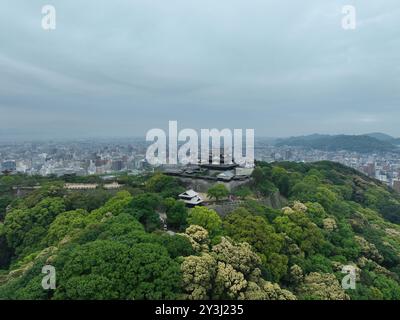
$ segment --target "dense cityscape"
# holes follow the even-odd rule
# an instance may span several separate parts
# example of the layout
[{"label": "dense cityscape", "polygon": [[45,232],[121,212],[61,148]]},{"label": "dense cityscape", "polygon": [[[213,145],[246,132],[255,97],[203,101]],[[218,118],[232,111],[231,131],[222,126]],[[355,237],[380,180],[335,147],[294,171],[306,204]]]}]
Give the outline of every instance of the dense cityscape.
[{"label": "dense cityscape", "polygon": [[[1,174],[24,173],[30,175],[40,175],[44,176],[53,175],[60,176],[70,174],[81,176],[92,175],[103,175],[124,172],[134,176],[145,170],[151,169],[145,158],[146,149],[149,143],[139,138],[134,139],[94,140],[67,142],[36,142],[14,143],[1,143],[0,148]],[[313,162],[327,160],[340,163],[355,169],[371,177],[379,180],[396,190],[400,192],[400,154],[393,152],[369,153],[362,153],[347,151],[326,151],[302,147],[286,146],[275,146],[271,140],[258,138],[255,145],[255,159],[270,163],[276,161]]]}]

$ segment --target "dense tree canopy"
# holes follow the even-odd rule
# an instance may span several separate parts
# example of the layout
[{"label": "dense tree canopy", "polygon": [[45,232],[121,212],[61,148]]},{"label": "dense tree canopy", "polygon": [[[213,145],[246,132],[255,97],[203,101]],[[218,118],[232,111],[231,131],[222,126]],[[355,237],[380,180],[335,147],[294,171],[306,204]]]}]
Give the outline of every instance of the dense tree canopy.
[{"label": "dense tree canopy", "polygon": [[168,226],[176,230],[182,230],[186,228],[186,223],[188,215],[188,211],[184,202],[182,201],[178,201],[173,198],[167,198],[164,202],[165,208],[166,206],[167,222]]},{"label": "dense tree canopy", "polygon": [[188,216],[187,222],[191,225],[198,225],[204,228],[209,232],[211,236],[217,235],[221,230],[222,222],[219,216],[215,210],[209,209],[205,207],[196,207],[191,209]]},{"label": "dense tree canopy", "polygon": [[207,194],[209,198],[214,199],[218,202],[221,199],[226,198],[229,194],[229,192],[225,185],[220,183],[215,184],[215,185],[208,189]]},{"label": "dense tree canopy", "polygon": [[[127,184],[119,191],[101,189],[80,192],[64,189],[64,182],[99,182],[100,177],[43,177],[12,175],[0,177],[0,299],[311,299],[400,299],[400,195],[378,182],[339,164],[324,161],[312,164],[304,163],[282,162],[270,164],[258,162],[249,183],[233,189],[233,194],[241,201],[222,201],[215,205],[198,206],[190,209],[176,196],[185,189],[177,178],[156,173],[134,177],[126,176],[118,177],[118,181]],[[41,284],[43,278],[42,269],[43,265],[53,265],[57,271],[57,289],[44,291]],[[342,289],[343,267],[354,267],[357,276],[355,289]],[[220,201],[230,194],[218,184],[209,190],[209,196]],[[36,186],[32,190],[21,195],[16,194],[14,186]]]}]

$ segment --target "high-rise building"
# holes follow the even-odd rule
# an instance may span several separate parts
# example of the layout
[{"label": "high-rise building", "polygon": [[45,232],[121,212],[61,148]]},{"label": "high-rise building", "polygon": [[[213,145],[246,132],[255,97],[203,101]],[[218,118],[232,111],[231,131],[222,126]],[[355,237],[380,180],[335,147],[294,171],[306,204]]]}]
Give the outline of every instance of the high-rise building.
[{"label": "high-rise building", "polygon": [[373,163],[369,163],[367,164],[363,167],[363,171],[369,176],[371,177],[375,177],[375,164]]},{"label": "high-rise building", "polygon": [[400,180],[394,180],[393,183],[393,189],[398,192],[400,193]]},{"label": "high-rise building", "polygon": [[112,160],[112,164],[111,169],[114,171],[121,171],[124,167],[124,161],[122,160],[114,160],[113,162]]},{"label": "high-rise building", "polygon": [[2,161],[1,167],[2,171],[8,171],[12,172],[16,171],[16,161],[14,160],[7,160],[3,162]]}]

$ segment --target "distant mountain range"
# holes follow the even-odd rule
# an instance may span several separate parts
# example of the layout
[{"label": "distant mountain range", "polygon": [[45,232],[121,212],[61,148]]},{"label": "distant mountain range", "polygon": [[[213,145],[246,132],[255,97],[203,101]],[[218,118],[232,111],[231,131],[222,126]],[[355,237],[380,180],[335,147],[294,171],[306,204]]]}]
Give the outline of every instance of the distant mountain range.
[{"label": "distant mountain range", "polygon": [[397,139],[387,134],[378,132],[373,132],[375,133],[371,133],[365,134],[365,135],[376,139],[382,141],[387,141],[389,142],[395,140]]},{"label": "distant mountain range", "polygon": [[395,138],[389,135],[382,133],[368,133],[370,134],[358,135],[327,135],[315,134],[304,136],[277,139],[275,143],[276,146],[295,146],[316,149],[330,151],[335,151],[344,150],[362,153],[381,152],[386,152],[391,151],[396,152],[400,152],[400,138]]},{"label": "distant mountain range", "polygon": [[378,133],[372,133],[366,134],[366,135],[374,138],[378,140],[383,141],[389,142],[397,146],[400,146],[400,138],[395,138],[389,135],[382,133],[376,132]]}]

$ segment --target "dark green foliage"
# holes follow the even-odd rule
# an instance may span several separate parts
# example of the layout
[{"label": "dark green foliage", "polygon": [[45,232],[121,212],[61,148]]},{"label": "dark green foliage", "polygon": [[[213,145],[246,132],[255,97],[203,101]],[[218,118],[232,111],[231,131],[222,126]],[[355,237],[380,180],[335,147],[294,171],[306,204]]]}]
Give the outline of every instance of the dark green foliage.
[{"label": "dark green foliage", "polygon": [[157,173],[146,182],[146,189],[150,192],[159,194],[163,197],[175,197],[181,193],[185,190],[180,184],[178,180],[174,177],[168,176],[161,174]]},{"label": "dark green foliage", "polygon": [[0,234],[0,269],[5,269],[9,266],[13,252],[11,248],[8,245],[5,235]]},{"label": "dark green foliage", "polygon": [[249,197],[252,193],[251,189],[249,187],[245,186],[243,186],[236,188],[233,192],[233,193],[235,196],[240,198],[244,200]]},{"label": "dark green foliage", "polygon": [[221,230],[222,223],[221,219],[217,213],[217,212],[211,209],[204,207],[197,206],[189,211],[188,219],[187,220],[188,224],[193,225],[197,225],[202,227],[207,230],[212,238],[220,234]]},{"label": "dark green foliage", "polygon": [[[249,279],[254,277],[276,299],[270,281],[278,283],[303,299],[319,299],[332,297],[358,299],[400,299],[400,196],[382,184],[340,164],[324,161],[313,164],[286,162],[268,164],[259,161],[248,186],[234,189],[233,194],[242,200],[239,207],[221,215],[206,206],[189,210],[176,197],[183,189],[177,179],[157,173],[147,176],[132,177],[120,175],[118,181],[127,185],[123,191],[117,192],[100,189],[82,192],[71,192],[63,188],[64,182],[88,182],[90,178],[68,177],[25,177],[21,175],[0,177],[0,215],[4,220],[0,227],[0,298],[11,299],[180,299],[188,290],[182,284],[204,287],[218,298],[229,298],[226,292],[233,294],[235,286],[230,286],[232,279],[238,275],[232,271],[241,266],[240,255],[257,260],[258,269],[246,280],[253,293],[249,297],[259,291]],[[340,286],[342,265],[357,265],[359,271],[356,289],[344,292]],[[44,291],[41,286],[41,268],[48,263],[55,265],[57,272],[57,290]],[[218,260],[212,248],[220,246],[220,255],[227,250],[227,236],[243,249]],[[35,189],[20,197],[16,197],[12,189],[16,186],[37,186],[41,188]],[[202,275],[195,283],[182,277],[181,269],[183,260],[187,262],[184,269],[187,275]],[[182,232],[191,225],[187,234],[165,232],[159,219],[166,216],[169,231]],[[275,209],[268,206],[275,198],[288,207]],[[207,276],[218,279],[218,288],[210,288]],[[202,292],[195,291],[191,295],[202,297]],[[237,266],[232,269],[227,260]],[[225,265],[218,265],[217,261],[224,261]],[[216,196],[219,201],[225,194]]]},{"label": "dark green foliage", "polygon": [[187,225],[186,221],[188,216],[188,211],[184,202],[176,200],[172,198],[168,198],[164,201],[164,205],[166,209],[167,219],[167,223],[168,227],[177,230],[181,231],[185,229]]},{"label": "dark green foliage", "polygon": [[213,197],[217,202],[221,199],[226,198],[229,194],[229,192],[225,185],[224,185],[220,183],[216,184],[208,189],[207,193],[208,197],[212,199]]},{"label": "dark green foliage", "polygon": [[187,238],[177,234],[172,236],[167,234],[163,234],[158,238],[155,240],[157,241],[165,247],[169,254],[171,258],[183,257],[188,256],[194,254],[194,251],[190,242]]},{"label": "dark green foliage", "polygon": [[28,269],[26,273],[22,276],[15,279],[11,280],[2,286],[0,284],[0,295],[1,299],[8,299],[12,300],[19,299],[24,300],[47,299],[51,298],[52,291],[44,290],[41,284],[44,274],[42,274],[42,268],[46,263],[46,256],[38,260],[33,264],[32,268]]},{"label": "dark green foliage", "polygon": [[67,194],[64,199],[67,211],[68,210],[84,209],[87,211],[91,211],[100,207],[106,203],[110,199],[112,195],[111,193],[103,189],[97,189],[95,190],[73,191]]},{"label": "dark green foliage", "polygon": [[276,233],[273,226],[270,225],[263,217],[250,214],[245,208],[240,208],[226,216],[223,222],[223,227],[226,234],[235,240],[242,242],[246,242],[252,245],[256,252],[260,253],[265,271],[269,276],[270,279],[277,281],[286,273],[287,265],[287,258],[280,254],[284,241],[284,237],[281,235]]},{"label": "dark green foliage", "polygon": [[180,274],[179,265],[170,258],[167,252],[162,246],[155,244],[138,244],[132,247],[111,240],[101,240],[74,247],[61,253],[58,257],[56,267],[59,271],[59,287],[55,293],[54,299],[176,299],[180,293]]},{"label": "dark green foliage", "polygon": [[150,231],[154,230],[160,226],[160,219],[157,210],[161,207],[162,203],[162,199],[159,195],[152,193],[145,193],[134,196],[130,205],[131,206],[130,213],[139,221],[145,226],[146,230]]},{"label": "dark green foliage", "polygon": [[252,174],[253,182],[254,186],[253,187],[256,192],[264,196],[269,196],[278,190],[271,180],[272,176],[272,168],[269,166],[263,166],[261,167],[256,167],[253,172]]},{"label": "dark green foliage", "polygon": [[287,197],[289,193],[290,181],[288,173],[284,168],[278,167],[274,167],[272,171],[272,175],[271,177],[272,181],[278,188],[281,194]]},{"label": "dark green foliage", "polygon": [[0,221],[3,221],[5,216],[7,207],[10,205],[13,200],[13,197],[9,195],[3,195],[5,196],[0,196]]},{"label": "dark green foliage", "polygon": [[322,233],[320,229],[308,218],[306,214],[301,212],[296,211],[286,215],[282,215],[278,217],[274,220],[274,225],[277,231],[287,234],[298,245],[301,250],[307,254],[312,254],[316,252],[323,246],[324,238]]},{"label": "dark green foliage", "polygon": [[384,205],[382,206],[380,211],[383,217],[387,220],[391,222],[396,224],[400,224],[400,205],[393,204],[391,205]]},{"label": "dark green foliage", "polygon": [[51,198],[49,197],[42,200],[35,206],[31,208],[19,209],[15,209],[9,212],[6,217],[4,223],[4,233],[7,239],[8,244],[19,253],[25,251],[30,252],[41,247],[40,242],[46,235],[49,226],[56,216],[65,210],[65,206],[63,200],[60,198]]}]

